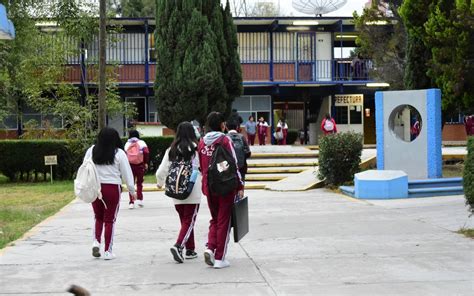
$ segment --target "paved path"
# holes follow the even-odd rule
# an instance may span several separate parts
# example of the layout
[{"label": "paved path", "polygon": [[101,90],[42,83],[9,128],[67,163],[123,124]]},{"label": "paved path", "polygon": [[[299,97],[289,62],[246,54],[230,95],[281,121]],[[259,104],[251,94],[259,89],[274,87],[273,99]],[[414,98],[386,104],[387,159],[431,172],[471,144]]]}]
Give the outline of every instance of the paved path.
[{"label": "paved path", "polygon": [[92,258],[90,254],[92,215],[90,205],[75,202],[66,207],[60,214],[36,227],[31,235],[0,253],[0,295],[66,295],[63,291],[71,284],[77,284],[87,288],[96,295],[353,295],[474,295],[474,241],[452,232],[464,225],[474,227],[473,220],[468,219],[462,196],[372,202],[358,201],[321,189],[305,192],[289,193],[262,191],[247,191],[250,198],[251,233],[239,244],[231,243],[228,258],[233,266],[223,270],[214,270],[203,264],[202,254],[209,217],[207,206],[204,202],[197,222],[196,232],[200,258],[175,265],[168,250],[175,240],[178,220],[170,201],[160,192],[145,194],[146,207],[142,209],[128,210],[123,196],[117,226],[114,250],[118,257],[111,262]]}]

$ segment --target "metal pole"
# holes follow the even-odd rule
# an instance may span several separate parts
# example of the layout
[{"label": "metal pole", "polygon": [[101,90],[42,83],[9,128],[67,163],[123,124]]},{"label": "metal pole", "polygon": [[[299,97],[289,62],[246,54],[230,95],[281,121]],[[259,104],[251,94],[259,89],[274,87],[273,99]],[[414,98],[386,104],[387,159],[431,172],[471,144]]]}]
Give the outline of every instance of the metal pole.
[{"label": "metal pole", "polygon": [[98,125],[99,131],[106,126],[106,0],[100,0],[100,13],[99,36],[99,82],[98,105]]},{"label": "metal pole", "polygon": [[50,165],[50,174],[51,184],[53,184],[53,167],[54,166]]}]

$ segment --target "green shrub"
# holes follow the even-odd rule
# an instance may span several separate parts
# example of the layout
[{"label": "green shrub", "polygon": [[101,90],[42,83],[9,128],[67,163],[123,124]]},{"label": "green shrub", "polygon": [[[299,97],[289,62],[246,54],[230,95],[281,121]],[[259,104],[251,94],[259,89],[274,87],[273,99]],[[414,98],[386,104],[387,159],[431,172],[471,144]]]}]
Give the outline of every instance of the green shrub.
[{"label": "green shrub", "polygon": [[[58,155],[58,165],[53,167],[54,178],[59,180],[72,179],[75,173],[82,162],[86,150],[83,144],[78,141],[56,140],[2,140],[0,143],[0,173],[8,177],[10,181],[23,180],[26,174],[26,179],[29,180],[29,176],[35,176],[49,174],[50,170],[49,166],[44,166],[44,155]],[[148,144],[150,152],[150,157],[149,172],[155,172],[161,162],[164,153],[173,140],[173,137],[146,137],[142,139]],[[126,138],[122,140],[126,143]]]},{"label": "green shrub", "polygon": [[[165,137],[142,137],[141,139],[146,142],[150,152],[150,160],[148,172],[153,174],[157,170],[162,160],[164,154],[166,150],[171,144],[174,138],[169,136]],[[123,139],[124,143],[129,139]]]},{"label": "green shrub", "polygon": [[352,181],[355,173],[359,172],[359,166],[361,159],[361,155],[363,147],[363,138],[362,134],[349,132],[350,133],[339,133],[321,137],[319,144],[319,179],[326,179],[326,184],[331,185],[340,185],[346,182]]},{"label": "green shrub", "polygon": [[287,138],[287,144],[290,145],[294,144],[298,138],[299,132],[298,134],[298,130],[293,129],[289,129],[288,131]]},{"label": "green shrub", "polygon": [[474,137],[470,137],[468,140],[467,151],[468,149],[468,154],[465,162],[463,174],[463,184],[466,201],[466,203],[469,207],[469,211],[474,215]]},{"label": "green shrub", "polygon": [[75,158],[77,158],[70,150],[70,142],[63,140],[5,140],[0,142],[0,155],[3,155],[0,159],[0,171],[12,181],[23,178],[26,173],[27,176],[50,173],[50,167],[44,165],[44,156],[49,155],[57,155],[58,161],[58,165],[53,167],[53,174],[55,179],[70,179],[75,171]]}]

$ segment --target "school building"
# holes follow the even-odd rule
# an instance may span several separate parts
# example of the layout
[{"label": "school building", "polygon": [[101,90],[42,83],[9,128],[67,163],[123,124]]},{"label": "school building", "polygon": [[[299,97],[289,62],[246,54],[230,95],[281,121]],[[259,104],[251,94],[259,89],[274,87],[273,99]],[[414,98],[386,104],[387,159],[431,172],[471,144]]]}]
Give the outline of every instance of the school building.
[{"label": "school building", "polygon": [[[371,69],[377,66],[369,60],[362,57],[350,57],[350,53],[356,46],[355,41],[357,33],[351,17],[275,17],[234,18],[238,31],[239,51],[243,75],[244,94],[236,99],[233,106],[245,120],[251,115],[257,118],[262,116],[273,127],[281,116],[285,116],[290,129],[306,129],[309,135],[309,142],[315,145],[320,134],[320,123],[326,113],[332,114],[340,131],[356,131],[364,134],[364,141],[368,144],[375,144],[375,110],[374,97],[375,91],[384,89],[383,83],[374,80],[371,76]],[[153,32],[155,27],[155,20],[145,18],[111,19],[111,23],[122,25],[122,32],[109,35],[110,41],[107,50],[107,63],[118,64],[117,73],[119,92],[124,101],[135,103],[138,112],[135,118],[127,118],[120,116],[108,119],[108,123],[124,135],[127,127],[134,125],[147,135],[165,135],[170,133],[160,122],[154,98],[153,86],[156,70]],[[89,44],[79,44],[82,52],[73,58],[69,56],[65,80],[76,85],[81,89],[97,87],[90,67],[98,62],[98,38]],[[41,114],[23,105],[21,117],[14,112],[3,121],[8,137],[15,137],[16,132],[23,123],[31,119],[43,122],[47,119],[57,128],[64,128],[61,118],[46,114]],[[54,24],[39,24],[43,30],[54,29]]]}]

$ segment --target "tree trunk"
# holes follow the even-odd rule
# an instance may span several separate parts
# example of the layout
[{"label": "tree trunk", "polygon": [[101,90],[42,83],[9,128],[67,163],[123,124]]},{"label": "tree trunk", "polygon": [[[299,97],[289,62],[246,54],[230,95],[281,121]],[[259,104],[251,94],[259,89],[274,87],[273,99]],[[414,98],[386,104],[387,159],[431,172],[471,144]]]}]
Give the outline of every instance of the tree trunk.
[{"label": "tree trunk", "polygon": [[98,105],[98,125],[99,131],[106,126],[106,0],[100,0],[100,21],[99,28],[100,26],[99,35],[99,82]]}]

